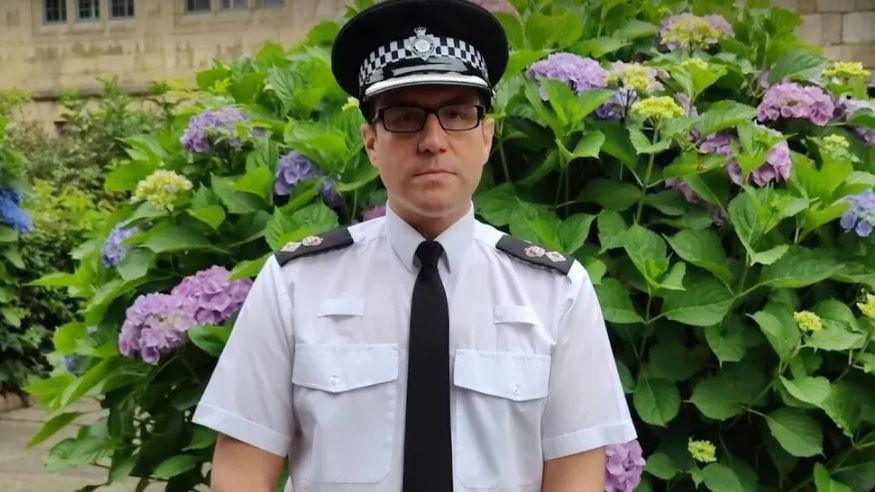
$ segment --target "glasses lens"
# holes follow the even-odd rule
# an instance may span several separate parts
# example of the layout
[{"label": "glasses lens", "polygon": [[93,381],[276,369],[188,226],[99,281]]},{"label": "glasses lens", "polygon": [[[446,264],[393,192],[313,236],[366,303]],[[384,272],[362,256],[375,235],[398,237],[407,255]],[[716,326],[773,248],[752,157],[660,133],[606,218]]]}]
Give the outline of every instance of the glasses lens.
[{"label": "glasses lens", "polygon": [[412,132],[417,131],[422,128],[426,115],[425,111],[421,108],[409,107],[384,108],[383,115],[383,119],[386,129],[395,132]]},{"label": "glasses lens", "polygon": [[478,125],[480,117],[478,105],[452,105],[440,108],[438,115],[444,128],[451,130],[466,130],[474,128]]}]

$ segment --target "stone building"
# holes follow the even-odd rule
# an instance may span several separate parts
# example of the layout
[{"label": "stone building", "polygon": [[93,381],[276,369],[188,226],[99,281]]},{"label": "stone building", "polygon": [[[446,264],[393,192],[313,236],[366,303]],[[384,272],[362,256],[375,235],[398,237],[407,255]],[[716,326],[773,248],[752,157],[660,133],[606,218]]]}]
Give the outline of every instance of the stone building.
[{"label": "stone building", "polygon": [[[341,16],[346,0],[0,0],[0,90],[14,88],[26,89],[38,100],[25,109],[28,117],[50,123],[59,117],[58,97],[62,90],[74,89],[86,94],[98,90],[98,77],[115,76],[124,90],[134,93],[144,92],[150,81],[179,77],[190,77],[199,70],[209,66],[214,58],[229,59],[252,54],[267,40],[289,45],[297,41],[320,19]],[[798,32],[808,42],[822,46],[830,59],[861,61],[875,73],[875,0],[773,0],[774,4],[802,13],[805,22]]]}]

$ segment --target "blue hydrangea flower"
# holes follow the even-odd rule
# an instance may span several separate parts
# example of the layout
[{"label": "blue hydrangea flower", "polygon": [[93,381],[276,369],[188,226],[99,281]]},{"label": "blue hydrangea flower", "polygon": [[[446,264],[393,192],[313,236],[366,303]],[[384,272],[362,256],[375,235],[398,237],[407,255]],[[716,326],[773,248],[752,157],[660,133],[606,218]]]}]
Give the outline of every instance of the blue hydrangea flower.
[{"label": "blue hydrangea flower", "polygon": [[639,99],[638,94],[634,89],[626,88],[621,88],[607,101],[598,107],[595,112],[597,118],[604,120],[612,120],[617,121],[623,119],[627,116],[630,106]]},{"label": "blue hydrangea flower", "polygon": [[847,231],[853,230],[859,237],[868,237],[872,232],[875,225],[875,190],[869,190],[855,196],[847,197],[847,201],[852,205],[841,217],[840,222],[840,226]]},{"label": "blue hydrangea flower", "polygon": [[21,203],[21,195],[15,190],[8,188],[4,188],[0,190],[0,222],[6,224],[21,233],[30,232],[33,228],[31,219],[27,213],[20,207]]},{"label": "blue hydrangea flower", "polygon": [[[274,193],[279,196],[288,196],[300,181],[321,176],[319,168],[306,157],[295,151],[282,156],[278,159],[274,185]],[[326,179],[322,185],[321,194],[326,203],[333,207],[340,207],[343,203],[343,199],[336,187],[336,183],[330,179]]]},{"label": "blue hydrangea flower", "polygon": [[121,225],[116,225],[109,234],[103,245],[101,259],[102,264],[107,268],[116,267],[121,260],[127,248],[123,243],[127,239],[139,230],[136,226],[125,230]]},{"label": "blue hydrangea flower", "polygon": [[[560,52],[552,54],[545,59],[536,62],[528,69],[527,74],[531,79],[540,81],[545,79],[558,81],[566,83],[572,90],[579,94],[594,89],[607,87],[608,72],[595,59],[582,57],[576,54]],[[540,93],[541,97],[546,100],[547,96],[542,87]]]},{"label": "blue hydrangea flower", "polygon": [[239,108],[229,106],[215,111],[206,111],[190,118],[187,128],[180,140],[185,149],[192,153],[205,153],[210,151],[212,147],[220,141],[226,141],[232,148],[240,148],[243,143],[237,136],[236,128],[238,123],[245,121],[246,117]]}]

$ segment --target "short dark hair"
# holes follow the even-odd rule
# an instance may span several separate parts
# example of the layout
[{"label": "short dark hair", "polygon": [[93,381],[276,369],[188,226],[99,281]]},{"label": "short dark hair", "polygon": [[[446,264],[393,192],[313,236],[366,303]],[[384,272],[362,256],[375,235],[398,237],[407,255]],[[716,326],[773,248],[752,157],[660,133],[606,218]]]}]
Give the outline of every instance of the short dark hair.
[{"label": "short dark hair", "polygon": [[[377,111],[376,102],[379,97],[376,97],[360,103],[359,108],[363,116],[367,123],[372,124],[377,115]],[[491,93],[485,90],[478,89],[478,97],[481,103],[485,108],[488,113],[492,108],[492,98]]]}]

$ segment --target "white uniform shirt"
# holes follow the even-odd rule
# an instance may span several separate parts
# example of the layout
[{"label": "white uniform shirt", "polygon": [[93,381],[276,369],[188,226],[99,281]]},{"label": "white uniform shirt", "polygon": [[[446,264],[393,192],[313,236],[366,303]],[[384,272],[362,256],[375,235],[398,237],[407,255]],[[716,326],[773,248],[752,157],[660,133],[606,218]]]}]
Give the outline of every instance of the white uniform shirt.
[{"label": "white uniform shirt", "polygon": [[[195,422],[275,454],[289,457],[294,492],[400,492],[402,483],[408,344],[412,292],[419,268],[414,254],[423,237],[387,207],[387,216],[350,226],[353,245],[292,260],[282,267],[272,255],[254,283],[195,414]],[[537,492],[541,489],[543,461],[636,438],[619,379],[598,301],[587,273],[576,260],[567,275],[520,260],[494,247],[504,233],[474,219],[473,209],[437,238],[445,250],[438,267],[447,294],[450,324],[451,430],[455,492],[488,491]]]}]

